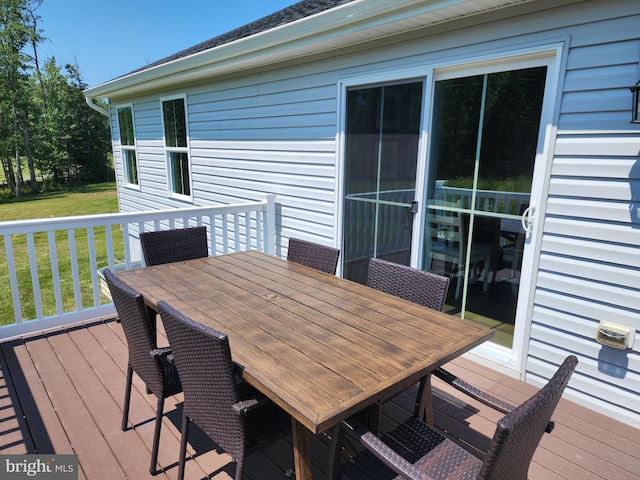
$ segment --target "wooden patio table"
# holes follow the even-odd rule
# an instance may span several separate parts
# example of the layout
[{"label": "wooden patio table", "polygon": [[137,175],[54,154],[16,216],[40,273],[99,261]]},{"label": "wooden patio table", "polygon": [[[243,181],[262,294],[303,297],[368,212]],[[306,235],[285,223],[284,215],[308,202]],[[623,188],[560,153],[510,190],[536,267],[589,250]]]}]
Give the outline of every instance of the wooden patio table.
[{"label": "wooden patio table", "polygon": [[308,432],[315,434],[325,431],[347,417],[389,395],[404,390],[438,367],[492,337],[494,331],[412,303],[353,282],[259,252],[244,252],[126,271],[117,274],[122,281],[141,293],[152,309],[162,300],[196,321],[228,334],[234,362],[242,367],[243,377],[292,416],[294,463],[297,480],[311,479],[311,471]]}]

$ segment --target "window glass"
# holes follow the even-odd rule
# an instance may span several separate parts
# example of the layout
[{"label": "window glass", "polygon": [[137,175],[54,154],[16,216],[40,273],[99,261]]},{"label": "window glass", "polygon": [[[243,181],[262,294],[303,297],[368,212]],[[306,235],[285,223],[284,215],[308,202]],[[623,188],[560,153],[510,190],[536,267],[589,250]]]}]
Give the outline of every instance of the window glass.
[{"label": "window glass", "polygon": [[458,314],[465,318],[493,324],[498,333],[494,342],[508,348],[512,348],[525,239],[520,217],[529,205],[539,134],[547,71],[547,66],[540,66],[437,81],[434,89],[433,130],[430,159],[429,208],[426,212],[425,269],[452,278],[447,301],[448,312]]},{"label": "window glass", "polygon": [[165,140],[165,147],[168,165],[168,178],[170,193],[182,196],[191,196],[191,187],[190,170],[188,148],[186,115],[184,98],[175,98],[162,101],[162,109]]},{"label": "window glass", "polygon": [[173,192],[181,195],[190,196],[189,162],[187,153],[181,152],[170,152],[169,154],[171,183],[172,191]]},{"label": "window glass", "polygon": [[127,183],[131,184],[138,185],[138,173],[137,160],[135,150],[122,150],[123,162],[127,179]]},{"label": "window glass", "polygon": [[367,267],[369,258],[374,257],[408,265],[411,252],[411,238],[413,215],[411,209],[414,198],[422,104],[423,80],[404,83],[354,88],[347,91],[346,145],[344,222],[343,277],[366,284]]},{"label": "window glass", "polygon": [[163,111],[165,135],[165,145],[168,147],[187,147],[187,142],[186,123],[184,102],[183,98],[169,100],[163,101]]},{"label": "window glass", "polygon": [[135,142],[133,122],[133,116],[131,107],[127,107],[118,109],[118,119],[121,145],[134,146]]},{"label": "window glass", "polygon": [[123,164],[125,182],[129,185],[139,185],[137,160],[135,144],[135,136],[133,116],[133,110],[131,106],[125,106],[117,109],[118,124],[120,136],[120,140],[121,156]]}]

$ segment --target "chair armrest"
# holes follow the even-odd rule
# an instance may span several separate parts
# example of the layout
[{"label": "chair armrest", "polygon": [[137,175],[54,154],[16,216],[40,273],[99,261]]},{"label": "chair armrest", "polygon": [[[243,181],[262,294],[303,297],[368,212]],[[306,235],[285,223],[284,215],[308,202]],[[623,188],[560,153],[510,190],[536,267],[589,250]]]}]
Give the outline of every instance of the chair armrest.
[{"label": "chair armrest", "polygon": [[[472,398],[502,413],[507,414],[517,407],[494,396],[462,380],[441,367],[431,373],[436,376],[448,384]],[[551,433],[556,424],[550,420],[545,430],[546,433]]]},{"label": "chair armrest", "polygon": [[239,399],[240,400],[233,405],[233,409],[237,414],[248,415],[253,411],[271,403],[271,400],[263,394],[244,381],[240,379],[237,385]]},{"label": "chair armrest", "polygon": [[512,411],[516,407],[508,402],[505,402],[490,394],[464,381],[442,368],[439,368],[432,372],[433,374],[448,384],[472,398],[502,413],[506,414]]},{"label": "chair armrest", "polygon": [[174,357],[173,355],[170,347],[161,347],[153,350],[151,350],[150,355],[152,357],[164,357],[166,358],[168,362],[173,363]]},{"label": "chair armrest", "polygon": [[243,400],[236,403],[232,405],[234,412],[239,415],[245,415],[256,408],[259,404],[258,400],[254,399],[248,400]]},{"label": "chair armrest", "polygon": [[428,480],[432,477],[427,476],[413,465],[396,452],[375,435],[367,429],[355,419],[352,417],[342,422],[342,426],[346,428],[361,444],[387,466],[395,472],[405,478],[412,480]]}]

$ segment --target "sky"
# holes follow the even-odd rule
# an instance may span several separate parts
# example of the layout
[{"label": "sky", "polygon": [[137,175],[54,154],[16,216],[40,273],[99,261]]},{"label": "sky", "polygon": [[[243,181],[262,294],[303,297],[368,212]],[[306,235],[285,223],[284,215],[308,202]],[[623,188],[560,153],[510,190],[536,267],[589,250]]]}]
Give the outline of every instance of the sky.
[{"label": "sky", "polygon": [[69,63],[77,63],[84,81],[89,87],[93,87],[144,66],[155,61],[296,3],[296,0],[91,0],[44,0],[36,13],[41,17],[39,27],[46,38],[39,46],[38,53],[41,66],[47,58],[55,57],[57,64],[63,67]]}]

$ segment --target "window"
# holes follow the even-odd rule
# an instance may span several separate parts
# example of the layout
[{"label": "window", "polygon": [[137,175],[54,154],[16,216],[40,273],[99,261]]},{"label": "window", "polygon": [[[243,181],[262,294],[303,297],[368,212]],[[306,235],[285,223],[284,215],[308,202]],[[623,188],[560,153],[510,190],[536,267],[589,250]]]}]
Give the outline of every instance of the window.
[{"label": "window", "polygon": [[180,97],[176,98],[168,98],[162,100],[162,108],[166,156],[167,154],[169,190],[170,194],[179,197],[191,197],[191,187],[190,170],[188,150],[188,137],[185,107],[185,97]]},{"label": "window", "polygon": [[132,106],[125,106],[117,109],[118,122],[120,137],[121,154],[123,166],[125,182],[128,186],[139,186],[138,168],[136,152],[136,147]]}]

